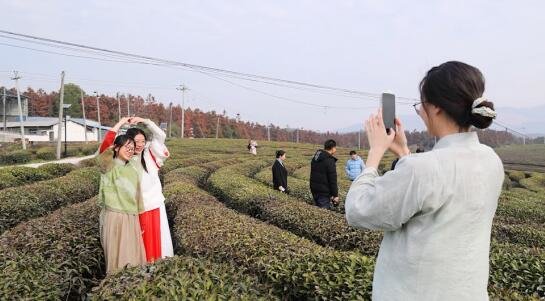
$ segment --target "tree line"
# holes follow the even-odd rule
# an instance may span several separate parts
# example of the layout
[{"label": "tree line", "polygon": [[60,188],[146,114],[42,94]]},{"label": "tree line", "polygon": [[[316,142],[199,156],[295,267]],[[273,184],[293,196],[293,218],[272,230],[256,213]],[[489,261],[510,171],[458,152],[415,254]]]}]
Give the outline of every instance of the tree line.
[{"label": "tree line", "polygon": [[[367,140],[364,133],[356,133],[320,132],[309,130],[283,128],[273,124],[266,125],[248,121],[240,121],[227,115],[225,111],[220,113],[215,111],[205,112],[197,108],[185,108],[184,136],[198,138],[215,138],[217,129],[217,138],[235,138],[261,140],[267,140],[269,135],[272,141],[298,141],[306,143],[321,144],[327,139],[335,139],[340,146],[355,148],[359,144],[363,148],[368,148]],[[138,95],[125,94],[117,96],[100,94],[99,98],[101,123],[107,126],[112,126],[118,121],[119,111],[123,117],[128,113],[127,102],[129,102],[130,114],[149,118],[158,123],[168,123],[172,113],[172,126],[166,131],[171,133],[173,137],[180,137],[181,131],[182,109],[180,105],[166,105],[158,101],[150,94],[145,97]],[[66,115],[76,118],[83,118],[83,113],[81,99],[82,92],[85,109],[86,119],[98,120],[96,96],[85,93],[77,84],[67,83],[64,90],[64,103],[72,104]],[[54,117],[58,116],[58,108],[60,96],[56,91],[48,92],[42,89],[35,90],[29,87],[22,94],[29,98],[28,110],[30,116]],[[506,131],[487,130],[477,131],[481,142],[494,147],[507,144],[522,143],[519,138]],[[413,131],[406,133],[410,145],[418,145],[430,150],[433,146],[436,140],[423,131]],[[11,94],[17,93],[13,88],[7,91]]]}]

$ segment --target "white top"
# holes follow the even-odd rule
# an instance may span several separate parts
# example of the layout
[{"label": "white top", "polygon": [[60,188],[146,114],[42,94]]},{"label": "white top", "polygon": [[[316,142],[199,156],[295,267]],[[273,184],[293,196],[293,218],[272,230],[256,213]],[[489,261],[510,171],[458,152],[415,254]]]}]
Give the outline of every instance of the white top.
[{"label": "white top", "polygon": [[346,199],[346,219],[352,227],[385,230],[376,264],[373,282],[373,300],[488,300],[487,288],[489,269],[489,254],[492,220],[495,213],[504,178],[503,164],[493,149],[480,143],[475,131],[444,136],[431,151],[407,156],[400,159],[394,170],[380,177],[375,168],[368,168],[352,183]]},{"label": "white top", "polygon": [[[162,192],[162,187],[158,173],[160,167],[164,164],[164,160],[168,158],[170,154],[165,144],[166,135],[163,130],[158,127],[153,121],[147,119],[143,122],[151,132],[153,136],[150,142],[147,141],[144,152],[144,158],[148,172],[142,171],[141,182],[142,200],[143,198],[144,212],[158,208],[164,204],[165,197]],[[140,162],[140,156],[134,156],[133,160]]]}]

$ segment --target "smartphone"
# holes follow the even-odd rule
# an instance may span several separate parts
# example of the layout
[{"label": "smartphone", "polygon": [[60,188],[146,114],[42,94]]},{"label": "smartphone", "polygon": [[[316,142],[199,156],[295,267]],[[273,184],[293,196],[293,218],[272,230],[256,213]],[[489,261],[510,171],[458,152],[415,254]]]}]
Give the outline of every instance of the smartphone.
[{"label": "smartphone", "polygon": [[385,126],[387,133],[389,133],[389,128],[395,129],[395,95],[390,93],[383,93],[382,96],[382,115]]}]

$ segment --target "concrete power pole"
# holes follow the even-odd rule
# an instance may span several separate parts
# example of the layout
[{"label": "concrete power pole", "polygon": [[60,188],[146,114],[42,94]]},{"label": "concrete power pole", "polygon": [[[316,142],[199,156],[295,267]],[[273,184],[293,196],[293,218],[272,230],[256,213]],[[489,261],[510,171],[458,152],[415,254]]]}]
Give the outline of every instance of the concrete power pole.
[{"label": "concrete power pole", "polygon": [[84,130],[85,142],[87,145],[88,141],[87,130],[87,126],[85,110],[84,97],[83,90],[80,89],[81,97],[81,102],[83,115],[84,125]]},{"label": "concrete power pole", "polygon": [[126,97],[127,103],[127,116],[131,116],[130,113],[130,98],[128,93]]},{"label": "concrete power pole", "polygon": [[61,83],[60,92],[59,113],[58,132],[57,137],[56,156],[57,160],[61,158],[61,143],[62,129],[63,121],[62,123],[64,104],[64,79],[65,73],[63,70],[61,73]]},{"label": "concrete power pole", "polygon": [[4,136],[6,133],[7,128],[6,111],[6,89],[4,86],[3,91],[3,126]]},{"label": "concrete power pole", "polygon": [[22,107],[18,82],[18,80],[22,77],[18,76],[18,71],[14,71],[14,78],[11,79],[15,80],[17,95],[20,124],[21,137],[23,150],[26,150],[26,142],[24,132],[24,125]]},{"label": "concrete power pole", "polygon": [[121,107],[119,94],[117,91],[116,96],[116,97],[118,104],[118,122],[121,118]]},{"label": "concrete power pole", "polygon": [[219,126],[220,118],[218,115],[217,119],[216,128],[216,139],[218,139],[219,135]]},{"label": "concrete power pole", "polygon": [[358,130],[357,141],[357,145],[358,149],[361,149],[361,130]]},{"label": "concrete power pole", "polygon": [[170,110],[169,125],[168,137],[171,138],[172,126],[172,122],[173,108],[173,104],[171,101],[169,106]]},{"label": "concrete power pole", "polygon": [[185,122],[185,106],[184,108],[185,102],[185,91],[186,91],[190,90],[183,84],[178,87],[177,86],[177,90],[182,91],[182,115],[181,132],[181,136],[182,140],[184,138]]},{"label": "concrete power pole", "polygon": [[267,126],[267,137],[269,142],[271,141],[270,128],[270,122]]},{"label": "concrete power pole", "polygon": [[101,128],[100,111],[100,106],[98,93],[97,91],[93,92],[95,93],[97,109],[97,115],[99,127],[97,133],[98,142],[100,143],[101,141],[101,131],[100,126]]}]

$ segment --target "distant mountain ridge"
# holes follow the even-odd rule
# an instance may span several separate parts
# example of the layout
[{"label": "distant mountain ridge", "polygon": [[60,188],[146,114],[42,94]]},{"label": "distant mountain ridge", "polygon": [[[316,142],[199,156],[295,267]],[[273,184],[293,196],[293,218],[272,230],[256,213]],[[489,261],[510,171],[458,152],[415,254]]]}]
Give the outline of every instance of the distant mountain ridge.
[{"label": "distant mountain ridge", "polygon": [[[497,108],[498,117],[497,121],[517,131],[525,134],[531,137],[536,137],[545,135],[545,105],[524,108],[504,107]],[[410,131],[415,130],[424,130],[425,126],[422,120],[416,114],[402,115],[399,116],[404,124],[405,128]],[[361,124],[355,124],[336,130],[340,133],[344,133],[355,132],[363,128],[363,120]],[[491,127],[497,130],[502,128],[498,124]]]}]

